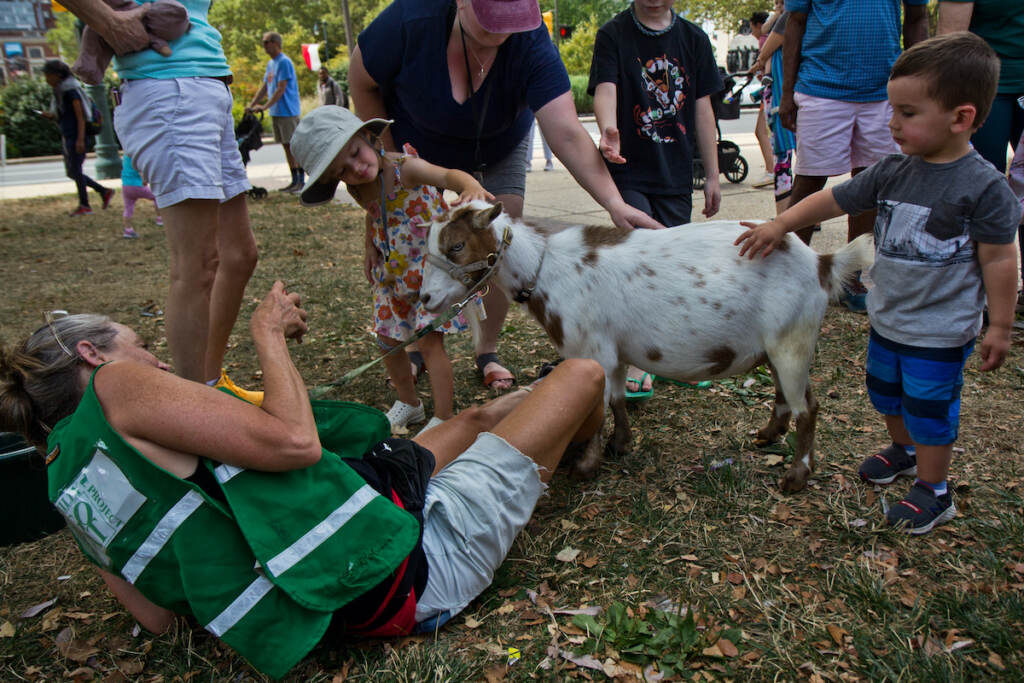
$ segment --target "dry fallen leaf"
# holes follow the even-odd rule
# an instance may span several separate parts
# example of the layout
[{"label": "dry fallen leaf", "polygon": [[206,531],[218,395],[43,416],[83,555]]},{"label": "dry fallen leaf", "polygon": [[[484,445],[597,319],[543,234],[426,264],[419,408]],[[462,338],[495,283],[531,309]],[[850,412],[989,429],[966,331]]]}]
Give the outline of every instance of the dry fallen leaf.
[{"label": "dry fallen leaf", "polygon": [[702,650],[702,655],[710,657],[721,658],[725,657],[723,653],[717,644],[707,647]]},{"label": "dry fallen leaf", "polygon": [[555,557],[556,560],[562,562],[573,562],[581,551],[567,546],[560,551]]},{"label": "dry fallen leaf", "polygon": [[736,657],[739,653],[736,645],[726,638],[720,638],[715,645],[722,654],[727,657]]},{"label": "dry fallen leaf", "polygon": [[465,626],[470,629],[474,629],[478,628],[481,624],[481,622],[470,616],[467,616],[464,621]]},{"label": "dry fallen leaf", "polygon": [[22,619],[34,617],[42,612],[56,603],[56,598],[44,602],[30,607],[21,614]]},{"label": "dry fallen leaf", "polygon": [[828,624],[827,629],[830,636],[836,644],[841,647],[844,645],[844,637],[849,635],[847,631],[834,624]]},{"label": "dry fallen leaf", "polygon": [[15,627],[9,621],[5,621],[0,627],[0,638],[9,638],[14,636],[16,632]]}]

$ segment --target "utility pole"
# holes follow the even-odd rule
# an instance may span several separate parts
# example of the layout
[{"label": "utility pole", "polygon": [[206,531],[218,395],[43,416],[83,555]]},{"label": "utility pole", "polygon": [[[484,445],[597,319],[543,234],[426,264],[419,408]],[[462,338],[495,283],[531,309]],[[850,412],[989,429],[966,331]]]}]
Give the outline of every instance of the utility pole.
[{"label": "utility pole", "polygon": [[553,11],[553,38],[556,48],[559,44],[560,40],[560,24],[558,8],[558,0],[554,0]]},{"label": "utility pole", "polygon": [[348,0],[341,0],[346,42],[346,46],[349,57],[350,56],[354,48],[351,21],[349,10]]}]

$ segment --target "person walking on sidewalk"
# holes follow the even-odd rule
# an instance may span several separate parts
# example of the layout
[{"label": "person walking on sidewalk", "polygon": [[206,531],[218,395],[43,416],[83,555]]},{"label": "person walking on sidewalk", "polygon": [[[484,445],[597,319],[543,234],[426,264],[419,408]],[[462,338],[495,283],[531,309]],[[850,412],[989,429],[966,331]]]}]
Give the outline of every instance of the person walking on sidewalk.
[{"label": "person walking on sidewalk", "polygon": [[91,115],[90,103],[83,90],[81,83],[72,75],[69,65],[59,60],[48,60],[43,67],[44,78],[54,91],[49,111],[41,112],[44,117],[56,120],[61,131],[63,156],[67,176],[76,183],[79,206],[71,212],[71,216],[92,215],[87,192],[88,188],[94,189],[101,197],[103,209],[107,209],[116,190],[106,187],[84,174],[83,166],[90,139],[85,126]]},{"label": "person walking on sidewalk", "polygon": [[[304,171],[292,155],[290,149],[290,141],[300,117],[300,103],[295,69],[291,60],[282,51],[282,36],[276,32],[266,32],[262,38],[263,48],[269,57],[263,81],[259,90],[253,98],[248,109],[255,112],[267,111],[271,114],[274,140],[282,145],[291,174],[291,183],[280,190],[284,192],[299,193],[305,183]],[[259,103],[266,98],[264,105]]]}]

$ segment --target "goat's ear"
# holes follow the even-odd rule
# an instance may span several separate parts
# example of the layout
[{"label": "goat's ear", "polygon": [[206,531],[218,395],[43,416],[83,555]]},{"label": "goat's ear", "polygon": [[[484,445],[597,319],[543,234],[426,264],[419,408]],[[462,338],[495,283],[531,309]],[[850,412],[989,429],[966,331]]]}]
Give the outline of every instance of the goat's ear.
[{"label": "goat's ear", "polygon": [[487,227],[500,215],[503,210],[503,204],[499,201],[489,209],[480,211],[475,214],[473,221],[473,227],[476,229],[483,229]]}]

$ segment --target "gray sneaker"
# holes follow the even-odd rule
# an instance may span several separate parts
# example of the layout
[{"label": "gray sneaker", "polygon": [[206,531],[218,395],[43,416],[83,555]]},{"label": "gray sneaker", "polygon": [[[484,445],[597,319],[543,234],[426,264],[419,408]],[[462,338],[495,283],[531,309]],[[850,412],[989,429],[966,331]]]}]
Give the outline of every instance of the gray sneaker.
[{"label": "gray sneaker", "polygon": [[956,509],[949,492],[938,497],[930,487],[918,481],[910,490],[905,498],[891,507],[885,515],[889,525],[900,526],[903,531],[915,535],[929,533],[935,526],[951,520],[956,516]]},{"label": "gray sneaker", "polygon": [[425,410],[422,402],[416,406],[409,405],[397,399],[386,415],[393,429],[400,427],[404,428],[411,424],[421,423],[425,421]]},{"label": "gray sneaker", "polygon": [[865,459],[858,468],[858,473],[863,480],[870,483],[882,485],[889,484],[900,476],[915,476],[917,472],[916,465],[916,456],[908,454],[904,448],[896,443],[892,443],[885,449]]}]

